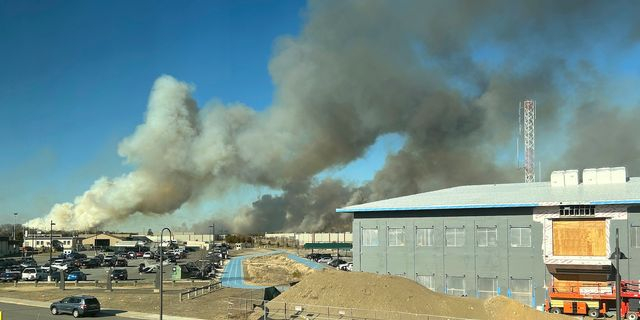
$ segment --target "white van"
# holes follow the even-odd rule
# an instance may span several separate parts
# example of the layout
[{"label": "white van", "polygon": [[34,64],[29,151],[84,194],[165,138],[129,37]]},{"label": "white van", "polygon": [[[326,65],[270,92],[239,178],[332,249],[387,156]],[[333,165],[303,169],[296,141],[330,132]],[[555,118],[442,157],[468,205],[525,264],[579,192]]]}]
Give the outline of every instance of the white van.
[{"label": "white van", "polygon": [[42,270],[43,269],[37,268],[25,268],[22,273],[22,280],[27,280],[31,281],[38,280],[43,280],[47,278],[47,273]]}]

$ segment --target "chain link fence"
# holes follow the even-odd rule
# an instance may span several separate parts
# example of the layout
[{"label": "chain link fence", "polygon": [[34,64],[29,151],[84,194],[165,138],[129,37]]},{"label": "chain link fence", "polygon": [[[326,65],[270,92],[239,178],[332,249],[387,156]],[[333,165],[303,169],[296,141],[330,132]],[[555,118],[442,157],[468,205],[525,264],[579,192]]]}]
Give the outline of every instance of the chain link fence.
[{"label": "chain link fence", "polygon": [[476,319],[455,317],[438,315],[420,314],[401,312],[368,309],[348,308],[329,306],[325,306],[269,301],[261,299],[256,299],[244,297],[231,297],[228,302],[228,319],[241,320],[287,320],[291,319],[326,320],[336,319],[349,320],[396,320],[400,319],[415,320],[478,320]]}]

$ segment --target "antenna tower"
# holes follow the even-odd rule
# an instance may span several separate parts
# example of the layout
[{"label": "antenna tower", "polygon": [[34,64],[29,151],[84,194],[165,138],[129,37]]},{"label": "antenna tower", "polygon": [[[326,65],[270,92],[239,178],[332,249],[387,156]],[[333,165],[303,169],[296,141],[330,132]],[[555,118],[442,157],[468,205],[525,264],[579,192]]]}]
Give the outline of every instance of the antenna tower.
[{"label": "antenna tower", "polygon": [[525,182],[528,183],[535,182],[535,129],[536,107],[536,102],[533,100],[525,100],[520,103],[519,111],[519,122],[520,136],[522,137],[524,144],[524,172]]}]

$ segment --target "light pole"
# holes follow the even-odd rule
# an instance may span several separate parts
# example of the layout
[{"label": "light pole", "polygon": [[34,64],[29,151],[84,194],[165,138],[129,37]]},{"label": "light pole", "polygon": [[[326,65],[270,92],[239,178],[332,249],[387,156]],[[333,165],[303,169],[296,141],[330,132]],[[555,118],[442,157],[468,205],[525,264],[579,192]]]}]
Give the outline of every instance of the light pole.
[{"label": "light pole", "polygon": [[50,247],[49,249],[50,253],[49,266],[49,279],[51,282],[52,276],[52,259],[53,245],[52,228],[55,224],[51,219],[50,226]]},{"label": "light pole", "polygon": [[12,235],[14,242],[16,239],[16,219],[18,214],[19,213],[15,212],[12,214],[14,215],[13,228],[13,235]]},{"label": "light pole", "polygon": [[163,251],[162,247],[163,241],[163,233],[165,230],[169,231],[170,237],[170,243],[172,243],[172,233],[170,229],[165,227],[161,230],[159,250],[160,260],[160,279],[159,283],[160,303],[160,320],[162,320],[163,316]]},{"label": "light pole", "polygon": [[624,253],[620,252],[619,241],[619,230],[620,229],[616,228],[616,245],[614,253],[611,255],[610,259],[615,259],[615,287],[616,293],[615,291],[616,297],[616,319],[621,320],[620,307],[621,309],[621,287],[620,289],[621,283],[619,265],[620,259],[627,259]]}]

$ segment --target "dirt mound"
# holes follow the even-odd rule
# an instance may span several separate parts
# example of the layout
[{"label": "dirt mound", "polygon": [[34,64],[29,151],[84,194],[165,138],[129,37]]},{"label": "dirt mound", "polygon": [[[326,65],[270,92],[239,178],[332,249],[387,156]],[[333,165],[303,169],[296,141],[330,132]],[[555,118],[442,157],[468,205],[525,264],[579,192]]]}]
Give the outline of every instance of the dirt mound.
[{"label": "dirt mound", "polygon": [[243,262],[243,268],[246,283],[254,285],[268,286],[285,284],[296,281],[300,281],[303,277],[315,271],[313,269],[291,259],[285,254],[278,254],[276,255],[269,255],[246,258]]},{"label": "dirt mound", "polygon": [[503,296],[497,296],[484,301],[484,306],[489,318],[487,319],[504,320],[518,319],[521,320],[536,320],[540,319],[547,320],[560,320],[573,319],[563,315],[556,315],[548,313],[543,313],[535,310],[516,301]]},{"label": "dirt mound", "polygon": [[505,297],[496,297],[485,301],[468,297],[457,297],[434,292],[420,285],[413,281],[402,277],[359,272],[343,272],[332,270],[323,270],[308,275],[302,281],[273,300],[267,305],[272,305],[274,309],[281,303],[322,306],[329,306],[367,310],[378,310],[376,317],[381,318],[394,317],[386,312],[397,312],[439,315],[453,317],[488,320],[535,319],[549,320],[562,319],[571,319],[564,316],[553,315],[537,311]]}]

